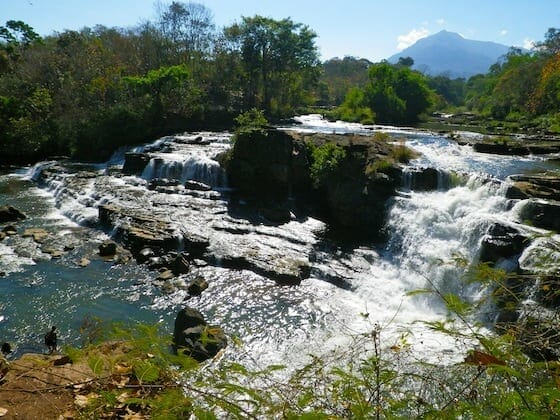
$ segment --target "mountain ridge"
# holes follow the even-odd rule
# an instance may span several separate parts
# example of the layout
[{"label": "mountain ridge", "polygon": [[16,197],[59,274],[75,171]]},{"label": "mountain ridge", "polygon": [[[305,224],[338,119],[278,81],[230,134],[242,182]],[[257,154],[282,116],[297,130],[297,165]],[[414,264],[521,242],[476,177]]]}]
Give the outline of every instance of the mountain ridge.
[{"label": "mountain ridge", "polygon": [[496,42],[471,40],[463,37],[457,33],[443,30],[435,34],[421,39],[414,44],[387,59],[390,63],[397,63],[400,57],[411,57],[414,61],[413,68],[427,74],[434,76],[443,74],[453,78],[462,77],[467,78],[479,73],[486,73],[491,65],[495,63],[509,51],[510,47]]}]

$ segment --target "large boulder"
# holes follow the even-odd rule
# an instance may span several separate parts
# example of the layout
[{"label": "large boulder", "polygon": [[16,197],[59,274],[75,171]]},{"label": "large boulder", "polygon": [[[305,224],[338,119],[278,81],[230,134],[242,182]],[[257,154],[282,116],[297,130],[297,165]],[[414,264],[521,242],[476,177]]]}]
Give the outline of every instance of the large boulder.
[{"label": "large boulder", "polygon": [[0,223],[13,222],[25,219],[27,217],[21,211],[16,208],[12,206],[0,206]]},{"label": "large boulder", "polygon": [[486,234],[483,238],[481,244],[479,260],[485,262],[495,263],[504,258],[507,259],[520,254],[529,244],[529,239],[520,233],[516,228],[498,223],[494,223],[489,228]]},{"label": "large boulder", "polygon": [[450,180],[449,174],[441,170],[429,167],[420,167],[416,168],[413,168],[403,172],[403,185],[409,189],[415,191],[429,191],[449,188]]},{"label": "large boulder", "polygon": [[122,170],[122,173],[128,175],[137,175],[141,174],[150,161],[150,156],[145,153],[141,153],[129,152],[125,154],[125,159]]},{"label": "large boulder", "polygon": [[176,350],[192,357],[196,360],[201,362],[215,356],[221,350],[227,346],[227,339],[222,329],[218,327],[208,325],[203,316],[197,309],[187,307],[179,311],[175,320],[173,338],[174,346]]}]

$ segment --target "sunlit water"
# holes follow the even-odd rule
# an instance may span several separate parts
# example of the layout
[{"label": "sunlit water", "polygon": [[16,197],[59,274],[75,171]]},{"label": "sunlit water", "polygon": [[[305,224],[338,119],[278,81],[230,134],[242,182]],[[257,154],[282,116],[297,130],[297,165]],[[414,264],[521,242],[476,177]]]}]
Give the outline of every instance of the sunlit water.
[{"label": "sunlit water", "polygon": [[[176,312],[185,305],[186,292],[180,287],[200,274],[211,284],[201,297],[188,300],[188,304],[200,310],[210,323],[222,326],[228,335],[240,338],[242,345],[228,347],[227,357],[262,366],[273,363],[301,364],[306,354],[323,352],[348,342],[353,335],[370,331],[376,323],[382,326],[385,345],[395,342],[403,335],[427,359],[440,361],[443,353],[450,361],[463,357],[461,344],[431,331],[421,323],[445,317],[445,307],[436,296],[409,297],[406,293],[433,284],[443,292],[453,292],[473,300],[485,291],[476,285],[464,286],[459,269],[443,262],[459,255],[471,260],[477,256],[481,239],[492,222],[516,224],[519,207],[505,198],[502,182],[508,175],[535,169],[555,169],[541,157],[510,157],[476,154],[467,146],[459,146],[440,135],[408,129],[326,122],[318,116],[303,116],[296,130],[369,134],[377,130],[386,131],[422,154],[410,167],[429,167],[462,175],[455,186],[425,193],[403,188],[390,205],[386,244],[365,243],[352,247],[323,240],[324,223],[310,218],[275,226],[233,217],[228,211],[227,178],[213,157],[230,147],[228,133],[201,133],[165,138],[134,151],[150,151],[152,159],[140,176],[120,176],[116,170],[123,162],[124,151],[118,152],[106,165],[75,167],[70,173],[59,172],[38,187],[41,171],[57,162],[46,163],[0,176],[0,204],[12,204],[29,217],[16,225],[21,234],[26,227],[43,227],[51,233],[48,243],[68,249],[60,259],[52,260],[29,238],[13,237],[0,242],[0,320],[0,341],[11,341],[18,355],[26,351],[44,351],[41,338],[51,325],[58,325],[61,344],[79,344],[83,338],[79,329],[90,319],[159,323],[171,333]],[[97,228],[97,205],[110,202],[161,216],[179,232],[190,230],[210,238],[210,250],[216,255],[252,254],[277,261],[306,257],[312,264],[311,277],[290,288],[247,270],[232,270],[211,265],[197,268],[175,281],[177,289],[167,294],[153,282],[157,274],[135,264],[116,265],[96,257],[97,245],[112,233]],[[150,180],[161,177],[202,182],[211,186],[211,191],[164,193],[147,189]],[[85,256],[92,262],[85,269],[76,263]],[[196,138],[202,138],[205,144],[194,144]]]}]

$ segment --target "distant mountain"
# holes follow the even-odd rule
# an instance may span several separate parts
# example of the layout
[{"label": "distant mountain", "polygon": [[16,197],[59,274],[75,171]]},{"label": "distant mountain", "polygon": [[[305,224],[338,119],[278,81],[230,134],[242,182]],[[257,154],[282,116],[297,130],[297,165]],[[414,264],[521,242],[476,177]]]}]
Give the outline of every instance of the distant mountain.
[{"label": "distant mountain", "polygon": [[414,61],[413,68],[429,75],[436,75],[445,74],[452,78],[463,77],[467,78],[475,74],[486,73],[491,65],[497,62],[499,58],[507,53],[510,47],[493,42],[469,40],[456,33],[443,30],[437,34],[418,40],[415,44],[388,58],[389,63],[397,63],[400,57],[411,57]]}]

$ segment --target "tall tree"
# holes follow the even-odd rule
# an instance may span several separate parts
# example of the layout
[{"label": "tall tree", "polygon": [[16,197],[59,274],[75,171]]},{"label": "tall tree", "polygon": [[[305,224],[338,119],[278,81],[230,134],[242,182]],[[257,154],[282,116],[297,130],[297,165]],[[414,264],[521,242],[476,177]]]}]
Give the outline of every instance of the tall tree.
[{"label": "tall tree", "polygon": [[269,114],[283,114],[288,109],[292,110],[294,106],[305,104],[318,80],[319,72],[319,64],[318,53],[315,43],[316,34],[305,25],[293,23],[291,19],[275,20],[260,16],[242,17],[242,22],[233,25],[225,29],[226,36],[236,47],[237,52],[242,64],[245,83],[245,109],[262,108]]},{"label": "tall tree", "polygon": [[215,30],[211,11],[203,5],[199,3],[191,2],[185,3],[174,1],[166,7],[160,5],[158,25],[164,37],[170,42],[170,46],[175,54],[183,60],[188,62],[211,52]]}]

